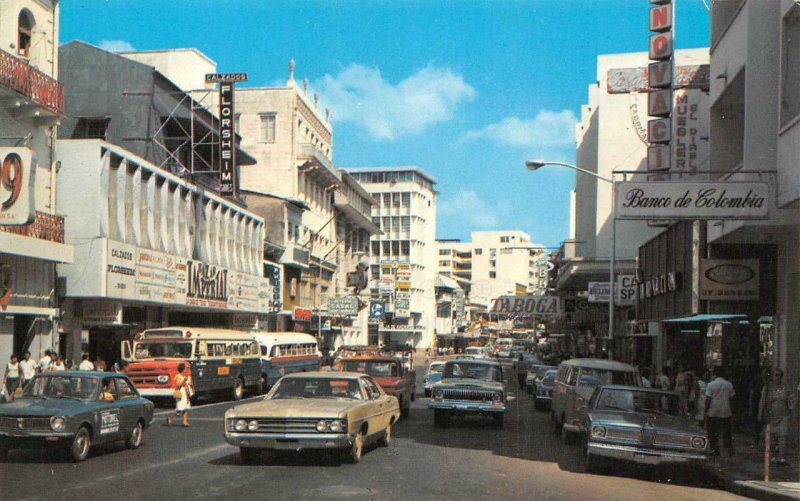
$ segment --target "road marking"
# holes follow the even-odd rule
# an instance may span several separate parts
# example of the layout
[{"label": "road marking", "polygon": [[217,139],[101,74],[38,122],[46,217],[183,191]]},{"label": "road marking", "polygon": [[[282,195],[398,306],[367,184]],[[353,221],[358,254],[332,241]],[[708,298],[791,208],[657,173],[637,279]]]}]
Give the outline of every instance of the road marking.
[{"label": "road marking", "polygon": [[[221,405],[242,403],[260,398],[263,398],[263,396],[257,396],[240,400],[239,402],[234,401],[230,401],[218,402],[209,404],[205,404],[191,407],[190,410],[196,410],[201,409],[208,408]],[[161,416],[171,414],[174,410],[167,410],[163,411],[155,412],[153,416]]]},{"label": "road marking", "polygon": [[[171,460],[152,464],[140,468],[129,470],[100,478],[94,478],[91,482],[68,486],[59,486],[59,496],[66,491],[82,490],[99,484],[110,485],[109,482],[116,481],[120,478],[137,474],[147,471],[185,462],[188,459],[193,459],[232,448],[226,443],[225,443],[187,454],[181,456]],[[38,499],[36,498],[27,498],[30,499]]]}]

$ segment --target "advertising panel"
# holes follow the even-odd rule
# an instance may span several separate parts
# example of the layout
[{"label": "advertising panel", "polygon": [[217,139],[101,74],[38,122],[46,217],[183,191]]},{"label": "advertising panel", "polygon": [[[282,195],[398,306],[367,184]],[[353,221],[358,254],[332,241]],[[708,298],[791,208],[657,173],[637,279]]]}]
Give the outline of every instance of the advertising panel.
[{"label": "advertising panel", "polygon": [[610,282],[589,282],[587,292],[587,301],[590,303],[608,303],[610,295]]},{"label": "advertising panel", "polygon": [[724,260],[720,259],[701,259],[700,288],[700,299],[716,301],[750,301],[759,299],[759,261],[755,259]]},{"label": "advertising panel", "polygon": [[399,292],[399,290],[396,294],[394,309],[394,314],[395,318],[409,318],[411,314],[410,308],[411,294],[407,292]]},{"label": "advertising panel", "polygon": [[117,302],[87,300],[82,302],[82,313],[83,325],[88,326],[118,325],[122,325],[122,304]]},{"label": "advertising panel", "polygon": [[639,219],[643,220],[664,219],[687,219],[696,220],[719,219],[764,219],[769,217],[769,188],[767,183],[752,182],[621,182],[617,185],[616,202],[616,218],[621,219]]},{"label": "advertising panel", "polygon": [[35,186],[36,158],[31,149],[20,147],[0,148],[0,225],[26,225],[32,223],[35,218]]},{"label": "advertising panel", "polygon": [[560,314],[560,307],[558,297],[554,296],[541,296],[528,295],[524,296],[500,296],[494,302],[491,309],[491,313],[504,314],[515,314],[545,316],[555,316]]},{"label": "advertising panel", "polygon": [[331,316],[356,316],[358,309],[358,300],[356,296],[333,296],[328,299],[328,311]]},{"label": "advertising panel", "polygon": [[136,246],[119,242],[108,240],[107,255],[107,272],[106,276],[107,286],[107,296],[125,299],[136,299]]},{"label": "advertising panel", "polygon": [[393,276],[389,276],[385,277],[381,277],[379,280],[379,294],[384,295],[390,295],[394,293],[395,287],[395,280]]}]

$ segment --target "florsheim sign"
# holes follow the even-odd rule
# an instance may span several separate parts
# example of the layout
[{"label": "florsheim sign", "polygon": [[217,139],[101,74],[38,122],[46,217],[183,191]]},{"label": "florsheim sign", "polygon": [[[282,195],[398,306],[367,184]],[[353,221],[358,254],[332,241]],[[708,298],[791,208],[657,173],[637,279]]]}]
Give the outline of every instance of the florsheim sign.
[{"label": "florsheim sign", "polygon": [[763,219],[769,218],[769,187],[767,183],[755,182],[619,182],[616,187],[616,218],[621,219],[646,220],[660,219],[675,220]]}]

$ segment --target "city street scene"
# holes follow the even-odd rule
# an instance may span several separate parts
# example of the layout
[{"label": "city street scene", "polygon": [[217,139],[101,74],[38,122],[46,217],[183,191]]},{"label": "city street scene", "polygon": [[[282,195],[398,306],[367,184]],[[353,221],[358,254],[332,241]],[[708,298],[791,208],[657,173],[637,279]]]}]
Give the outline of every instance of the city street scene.
[{"label": "city street scene", "polygon": [[800,3],[796,0],[328,1],[320,0],[0,0],[0,498],[18,500],[192,500],[197,499],[464,500],[800,500]]}]

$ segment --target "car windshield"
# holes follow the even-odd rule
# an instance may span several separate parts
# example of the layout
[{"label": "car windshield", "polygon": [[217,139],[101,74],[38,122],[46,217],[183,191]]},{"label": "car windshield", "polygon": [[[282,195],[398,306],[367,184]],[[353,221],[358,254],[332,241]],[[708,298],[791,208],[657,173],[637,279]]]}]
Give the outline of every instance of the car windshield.
[{"label": "car windshield", "polygon": [[638,384],[635,372],[627,371],[615,371],[599,369],[584,368],[582,368],[577,382],[578,386],[585,386],[616,385],[620,385],[637,386]]},{"label": "car windshield", "polygon": [[500,371],[498,366],[485,364],[455,361],[446,363],[444,371],[443,378],[464,378],[485,380],[494,381],[501,381]]},{"label": "car windshield", "polygon": [[438,363],[434,364],[431,364],[428,370],[430,372],[442,372],[444,368],[444,364],[442,363]]},{"label": "car windshield", "polygon": [[620,389],[603,389],[597,398],[595,410],[611,410],[628,412],[653,413],[674,416],[682,416],[681,403],[678,395],[644,390]]},{"label": "car windshield", "polygon": [[173,342],[175,341],[163,342],[150,341],[148,342],[139,342],[135,344],[134,355],[136,359],[165,358],[190,358],[192,354],[192,342]]},{"label": "car windshield", "polygon": [[364,400],[365,398],[361,390],[357,379],[317,378],[284,378],[280,380],[267,396],[267,399],[308,398],[343,398],[357,400]]},{"label": "car windshield", "polygon": [[100,377],[41,375],[35,377],[32,383],[26,386],[23,395],[29,397],[64,398],[69,398],[85,400],[91,399],[95,393],[99,383]]},{"label": "car windshield", "polygon": [[542,381],[546,383],[552,383],[555,379],[557,372],[556,370],[547,370],[544,374]]},{"label": "car windshield", "polygon": [[343,370],[350,372],[356,372],[365,373],[377,377],[395,377],[399,375],[399,363],[391,361],[352,360],[343,360]]}]

